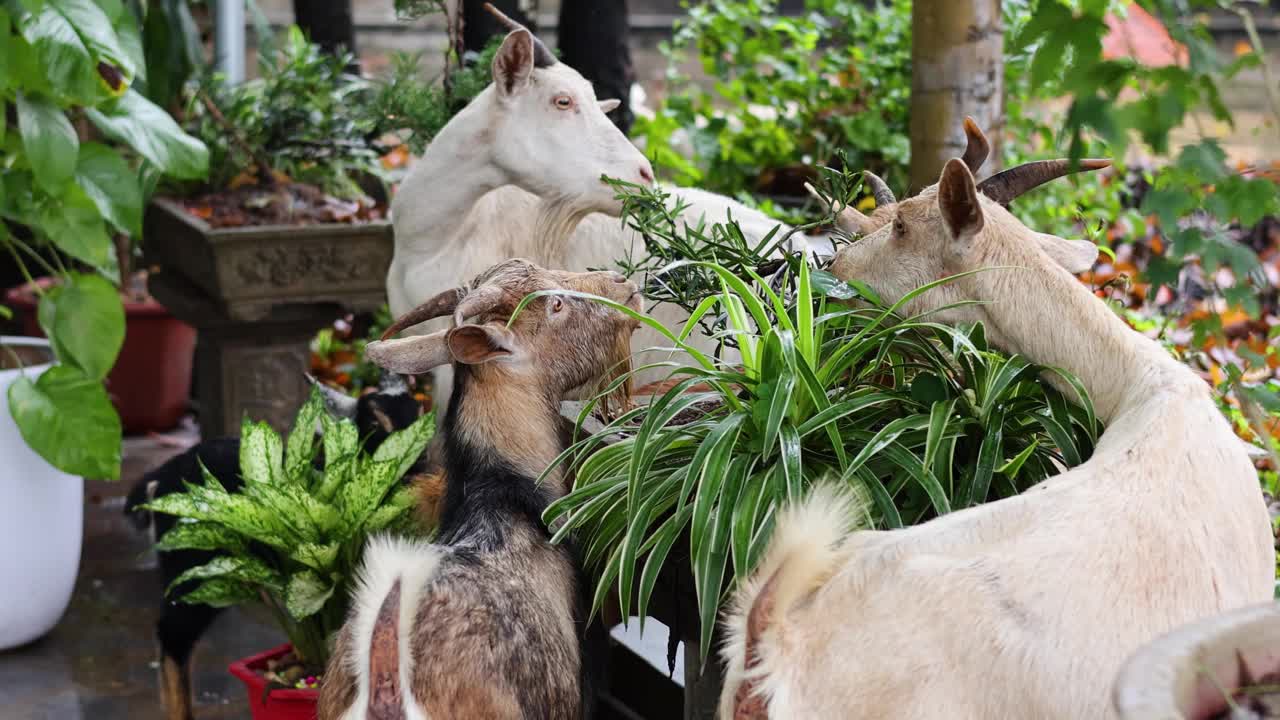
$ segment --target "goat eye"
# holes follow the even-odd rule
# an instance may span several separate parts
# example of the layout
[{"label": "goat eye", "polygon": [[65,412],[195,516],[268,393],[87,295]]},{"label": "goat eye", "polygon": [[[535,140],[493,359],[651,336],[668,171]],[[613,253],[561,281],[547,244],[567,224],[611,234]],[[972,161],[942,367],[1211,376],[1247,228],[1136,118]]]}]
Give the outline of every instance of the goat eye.
[{"label": "goat eye", "polygon": [[559,109],[564,110],[570,110],[574,105],[574,101],[569,95],[565,95],[557,95],[553,100],[554,105]]},{"label": "goat eye", "polygon": [[899,218],[894,220],[893,230],[894,234],[900,236],[905,234],[906,229],[904,224]]}]

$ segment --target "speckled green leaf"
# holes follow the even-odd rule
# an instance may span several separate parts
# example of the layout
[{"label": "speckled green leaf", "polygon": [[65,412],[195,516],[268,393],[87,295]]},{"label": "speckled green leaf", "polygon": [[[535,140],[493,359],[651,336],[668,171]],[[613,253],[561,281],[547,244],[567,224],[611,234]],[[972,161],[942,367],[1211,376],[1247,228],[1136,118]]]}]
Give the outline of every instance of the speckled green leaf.
[{"label": "speckled green leaf", "polygon": [[403,476],[422,453],[434,435],[436,426],[433,414],[425,414],[419,418],[409,427],[391,434],[377,449],[372,457],[375,462],[396,462],[396,477]]},{"label": "speckled green leaf", "polygon": [[330,543],[322,545],[314,543],[304,543],[291,555],[293,559],[316,570],[327,571],[333,565],[340,547],[338,543]]},{"label": "speckled green leaf", "polygon": [[226,578],[246,583],[260,585],[270,588],[279,588],[283,586],[283,581],[279,574],[254,557],[248,556],[234,557],[223,555],[203,565],[188,569],[172,581],[166,589],[166,593],[172,592],[174,588],[190,580],[214,578]]},{"label": "speckled green leaf", "polygon": [[330,583],[326,582],[313,572],[308,570],[296,574],[291,578],[285,591],[285,602],[288,613],[296,620],[302,620],[313,615],[321,609],[334,591],[334,586]]},{"label": "speckled green leaf", "polygon": [[336,420],[327,413],[321,413],[320,417],[323,425],[323,444],[326,463],[331,463],[353,454],[359,450],[359,443],[358,430],[350,420]]},{"label": "speckled green leaf", "polygon": [[314,455],[316,424],[323,411],[323,399],[318,388],[313,388],[311,394],[300,410],[286,442],[285,457],[285,476],[294,483],[303,486],[307,485],[306,479],[310,473],[312,457]]},{"label": "speckled green leaf", "polygon": [[226,550],[237,553],[245,551],[245,543],[241,535],[219,524],[203,521],[183,521],[176,524],[160,538],[154,547],[160,551],[166,551],[183,549],[198,550]]},{"label": "speckled green leaf", "polygon": [[240,454],[240,472],[246,483],[276,484],[280,481],[282,474],[283,446],[279,435],[264,422],[252,423],[246,420],[242,427]]},{"label": "speckled green leaf", "polygon": [[181,601],[188,604],[203,604],[215,607],[227,607],[257,601],[260,596],[253,586],[248,584],[227,578],[214,578],[205,581],[196,589],[182,597]]}]

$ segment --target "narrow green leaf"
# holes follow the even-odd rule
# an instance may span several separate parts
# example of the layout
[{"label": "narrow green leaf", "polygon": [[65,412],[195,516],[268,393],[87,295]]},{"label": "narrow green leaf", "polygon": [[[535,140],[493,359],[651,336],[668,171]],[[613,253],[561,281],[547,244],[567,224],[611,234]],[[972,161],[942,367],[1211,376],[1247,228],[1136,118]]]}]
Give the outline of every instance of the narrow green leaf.
[{"label": "narrow green leaf", "polygon": [[252,585],[228,578],[213,578],[204,581],[194,590],[184,595],[180,600],[187,604],[203,604],[218,608],[234,606],[258,601],[261,597]]},{"label": "narrow green leaf", "polygon": [[237,554],[245,551],[246,546],[242,536],[221,525],[215,523],[196,521],[192,522],[182,521],[177,523],[157,541],[154,547],[159,551],[184,550],[212,550],[229,551]]},{"label": "narrow green leaf", "polygon": [[241,475],[247,484],[278,484],[282,479],[283,446],[280,436],[265,422],[250,423],[246,418],[242,426],[239,458]]}]

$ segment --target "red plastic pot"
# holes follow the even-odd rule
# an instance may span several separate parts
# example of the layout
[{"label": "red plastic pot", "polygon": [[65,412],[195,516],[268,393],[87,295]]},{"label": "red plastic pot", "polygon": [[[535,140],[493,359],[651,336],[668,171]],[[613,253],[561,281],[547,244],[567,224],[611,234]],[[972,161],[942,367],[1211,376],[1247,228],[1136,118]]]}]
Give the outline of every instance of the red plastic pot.
[{"label": "red plastic pot", "polygon": [[316,720],[318,691],[311,689],[276,689],[266,692],[267,680],[260,672],[265,670],[269,660],[280,658],[292,651],[292,645],[286,644],[232,663],[228,670],[246,685],[252,720]]},{"label": "red plastic pot", "polygon": [[[119,356],[106,381],[111,400],[120,416],[125,434],[133,434],[164,431],[174,427],[187,411],[196,336],[195,329],[176,319],[161,305],[152,299],[137,302],[125,298],[124,303],[126,318],[126,334]],[[36,315],[38,296],[25,284],[6,291],[5,302],[21,317],[24,334],[35,337],[45,337]],[[57,281],[52,278],[40,278],[35,281],[45,289]]]}]

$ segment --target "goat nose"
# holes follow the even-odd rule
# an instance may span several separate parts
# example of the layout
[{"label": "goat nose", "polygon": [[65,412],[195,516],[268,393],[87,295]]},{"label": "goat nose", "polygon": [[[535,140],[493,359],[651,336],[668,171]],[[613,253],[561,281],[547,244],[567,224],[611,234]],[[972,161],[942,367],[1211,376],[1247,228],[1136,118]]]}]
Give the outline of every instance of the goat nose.
[{"label": "goat nose", "polygon": [[654,178],[651,166],[647,161],[640,166],[639,173],[643,184],[648,185],[652,185],[654,182]]}]

